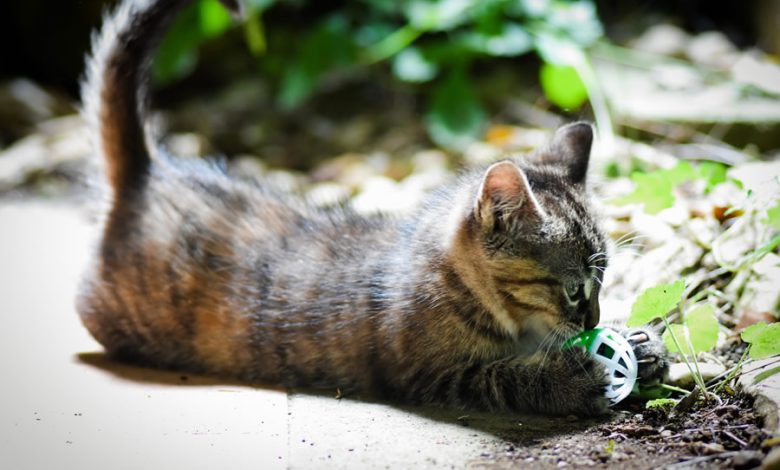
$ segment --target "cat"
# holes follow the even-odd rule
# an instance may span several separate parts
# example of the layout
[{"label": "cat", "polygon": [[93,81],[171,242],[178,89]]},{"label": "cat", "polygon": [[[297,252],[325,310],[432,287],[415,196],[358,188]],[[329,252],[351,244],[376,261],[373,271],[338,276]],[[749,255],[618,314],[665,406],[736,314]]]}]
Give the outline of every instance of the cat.
[{"label": "cat", "polygon": [[[590,416],[607,413],[604,370],[582,349],[560,350],[564,339],[598,324],[600,280],[606,264],[607,241],[587,200],[586,177],[593,136],[592,125],[581,122],[559,128],[547,146],[525,157],[515,157],[465,172],[426,198],[417,211],[407,217],[361,216],[345,205],[318,209],[263,182],[231,179],[221,167],[207,160],[171,156],[153,142],[145,120],[147,80],[152,54],[166,29],[189,0],[124,0],[94,39],[83,88],[84,112],[106,181],[108,206],[102,221],[102,236],[78,294],[77,309],[84,325],[112,358],[148,366],[233,377],[260,383],[339,389],[345,393],[413,403],[506,412],[527,411],[550,414]],[[660,377],[667,366],[656,337],[651,333],[633,334],[644,380]],[[241,11],[238,0],[220,0],[233,14]]]}]

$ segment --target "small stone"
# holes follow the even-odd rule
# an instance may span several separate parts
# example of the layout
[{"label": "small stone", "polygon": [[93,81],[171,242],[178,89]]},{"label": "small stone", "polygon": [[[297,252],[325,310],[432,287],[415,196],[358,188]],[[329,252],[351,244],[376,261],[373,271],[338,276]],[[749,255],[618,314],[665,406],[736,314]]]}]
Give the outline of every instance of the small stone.
[{"label": "small stone", "polygon": [[[669,373],[669,379],[672,384],[683,387],[693,385],[694,381],[689,369],[684,363],[675,363],[670,366]],[[699,363],[698,367],[705,381],[709,380],[725,372],[726,370],[724,365],[712,363]]]},{"label": "small stone", "polygon": [[701,445],[701,450],[703,454],[708,455],[719,454],[725,452],[726,450],[724,446],[718,443],[705,443]]},{"label": "small stone", "polygon": [[643,51],[661,55],[677,55],[683,52],[690,39],[687,33],[679,27],[668,24],[660,24],[647,29],[640,37],[633,41],[632,46],[636,49]]},{"label": "small stone", "polygon": [[780,447],[777,447],[770,452],[764,459],[762,463],[762,469],[769,470],[780,470]]},{"label": "small stone", "polygon": [[[762,463],[761,462],[763,455],[760,451],[755,451],[743,450],[745,451],[740,451],[733,455],[732,460],[732,465],[734,469],[753,468],[757,466]],[[769,468],[768,466],[763,468]]]}]

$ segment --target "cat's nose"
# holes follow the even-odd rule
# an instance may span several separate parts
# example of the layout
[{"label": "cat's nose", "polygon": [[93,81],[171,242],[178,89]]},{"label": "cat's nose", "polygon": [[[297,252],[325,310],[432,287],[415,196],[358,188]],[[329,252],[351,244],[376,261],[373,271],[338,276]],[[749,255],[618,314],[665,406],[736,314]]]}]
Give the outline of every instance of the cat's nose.
[{"label": "cat's nose", "polygon": [[597,295],[592,295],[587,305],[584,321],[584,326],[586,330],[593,329],[598,325],[600,318],[600,307]]}]

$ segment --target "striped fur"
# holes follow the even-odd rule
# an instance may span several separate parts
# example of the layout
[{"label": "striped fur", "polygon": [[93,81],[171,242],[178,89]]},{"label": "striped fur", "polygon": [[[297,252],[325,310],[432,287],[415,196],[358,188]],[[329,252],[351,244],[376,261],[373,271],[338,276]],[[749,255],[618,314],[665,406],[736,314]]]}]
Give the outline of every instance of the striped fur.
[{"label": "striped fur", "polygon": [[253,382],[320,387],[408,402],[493,410],[532,410],[546,413],[591,415],[605,412],[603,372],[581,351],[560,352],[559,345],[569,336],[598,322],[598,282],[606,262],[604,238],[586,200],[585,176],[592,137],[591,126],[580,123],[560,128],[549,146],[531,155],[468,171],[427,198],[417,212],[405,218],[359,216],[347,207],[316,209],[261,182],[235,181],[208,160],[178,159],[157,149],[144,132],[143,97],[151,52],[163,31],[187,0],[126,0],[108,20],[95,42],[84,90],[85,113],[111,189],[111,207],[104,220],[103,236],[78,298],[78,310],[84,324],[112,357],[150,366],[236,377]]}]

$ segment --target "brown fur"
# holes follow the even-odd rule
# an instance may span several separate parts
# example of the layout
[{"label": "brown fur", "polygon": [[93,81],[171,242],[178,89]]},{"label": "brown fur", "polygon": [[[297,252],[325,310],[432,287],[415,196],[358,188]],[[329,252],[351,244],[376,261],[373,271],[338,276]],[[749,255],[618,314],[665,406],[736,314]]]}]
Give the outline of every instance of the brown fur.
[{"label": "brown fur", "polygon": [[563,414],[598,414],[606,409],[603,372],[581,350],[560,351],[560,343],[571,335],[598,322],[598,283],[606,256],[592,257],[605,252],[605,241],[588,207],[584,181],[593,130],[586,124],[575,124],[559,130],[549,147],[533,155],[470,171],[429,197],[415,214],[407,218],[362,217],[345,207],[316,209],[263,183],[233,180],[215,165],[204,161],[178,159],[144,143],[142,95],[149,55],[165,26],[186,0],[126,0],[98,39],[84,91],[86,113],[113,192],[103,236],[79,297],[78,310],[86,327],[113,357],[147,365],[230,376],[258,382],[331,388],[406,401],[496,410],[527,410]]}]

